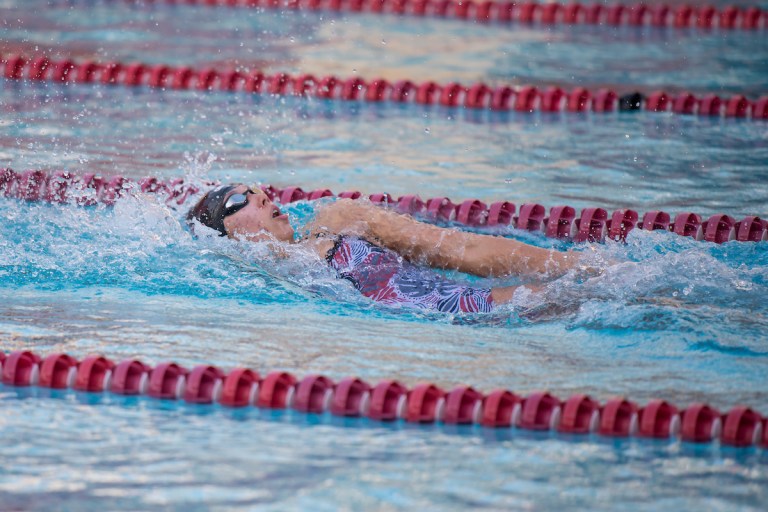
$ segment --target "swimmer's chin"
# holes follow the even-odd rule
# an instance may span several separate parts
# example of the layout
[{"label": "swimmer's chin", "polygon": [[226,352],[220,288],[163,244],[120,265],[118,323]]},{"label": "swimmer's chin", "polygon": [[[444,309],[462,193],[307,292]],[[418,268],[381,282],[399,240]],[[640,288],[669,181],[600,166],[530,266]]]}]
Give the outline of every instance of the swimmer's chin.
[{"label": "swimmer's chin", "polygon": [[254,233],[234,233],[231,237],[234,241],[245,243],[247,247],[251,245],[256,249],[266,250],[273,256],[279,259],[284,259],[289,257],[289,246],[295,244],[295,240],[292,238],[288,240],[282,240],[265,230]]},{"label": "swimmer's chin", "polygon": [[287,232],[284,237],[279,237],[267,230],[261,230],[256,232],[236,232],[232,234],[231,238],[241,242],[261,243],[282,244],[290,244],[295,242],[292,229],[289,235]]}]

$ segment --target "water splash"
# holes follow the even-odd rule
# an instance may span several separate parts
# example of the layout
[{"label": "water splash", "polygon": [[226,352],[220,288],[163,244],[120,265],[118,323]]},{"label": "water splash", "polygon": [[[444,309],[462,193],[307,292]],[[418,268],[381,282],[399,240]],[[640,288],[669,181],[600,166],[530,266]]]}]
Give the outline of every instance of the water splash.
[{"label": "water splash", "polygon": [[[625,245],[614,243],[578,247],[583,265],[561,278],[533,283],[542,290],[519,289],[511,305],[500,307],[495,315],[481,315],[473,319],[395,310],[371,303],[344,281],[338,279],[317,255],[300,244],[286,244],[283,248],[288,257],[277,257],[265,244],[241,243],[209,233],[194,240],[183,222],[185,208],[176,208],[134,188],[113,207],[37,204],[9,200],[0,202],[0,213],[6,220],[0,228],[0,275],[7,285],[62,289],[99,285],[123,287],[151,294],[168,293],[182,296],[235,298],[255,303],[294,303],[335,304],[334,315],[343,307],[363,315],[376,311],[417,321],[457,322],[491,326],[554,322],[574,329],[634,331],[688,330],[700,340],[709,335],[710,326],[726,317],[749,333],[768,327],[768,311],[762,299],[766,292],[768,260],[753,244],[730,244],[715,246],[668,234],[634,231]],[[188,156],[188,176],[203,182],[216,156],[210,152]],[[314,215],[315,204],[299,201],[285,207],[297,232]],[[526,283],[518,278],[478,279],[456,273],[446,273],[449,277],[484,287]],[[545,246],[552,243],[543,237],[508,229],[504,234]],[[755,334],[745,335],[745,344],[759,343]]]}]

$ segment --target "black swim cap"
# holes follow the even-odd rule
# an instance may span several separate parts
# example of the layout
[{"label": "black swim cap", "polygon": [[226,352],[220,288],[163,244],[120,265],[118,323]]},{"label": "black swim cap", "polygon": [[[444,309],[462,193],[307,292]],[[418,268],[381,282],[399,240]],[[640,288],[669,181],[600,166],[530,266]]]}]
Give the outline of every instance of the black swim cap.
[{"label": "black swim cap", "polygon": [[228,236],[224,224],[224,218],[225,200],[228,193],[234,189],[238,185],[221,185],[205,194],[200,200],[188,213],[186,218],[190,228],[194,233],[192,220],[195,219],[204,225],[218,231],[221,236]]}]

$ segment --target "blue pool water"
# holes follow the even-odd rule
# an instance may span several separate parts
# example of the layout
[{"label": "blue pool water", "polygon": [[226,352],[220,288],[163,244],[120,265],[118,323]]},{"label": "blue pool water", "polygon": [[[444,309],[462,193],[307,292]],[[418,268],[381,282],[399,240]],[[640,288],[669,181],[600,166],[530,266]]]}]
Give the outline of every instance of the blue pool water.
[{"label": "blue pool water", "polygon": [[[394,377],[409,385],[428,380],[448,389],[464,382],[485,391],[501,386],[522,393],[545,388],[560,397],[586,392],[601,400],[621,394],[643,403],[659,396],[681,406],[700,400],[724,409],[741,402],[768,414],[767,243],[711,245],[664,233],[632,232],[626,245],[610,243],[581,249],[605,269],[600,277],[568,276],[548,283],[543,297],[483,317],[461,318],[400,312],[370,305],[310,257],[297,253],[292,264],[271,260],[259,246],[246,247],[224,240],[192,240],[182,224],[183,209],[171,209],[152,196],[133,194],[107,209],[0,201],[0,338],[4,352],[20,349],[160,361],[324,374],[336,380],[353,374],[371,382]],[[768,496],[766,451],[638,440],[617,440],[439,426],[389,425],[288,412],[197,407],[148,399],[0,387],[0,509],[17,510],[394,510],[638,509],[761,510]],[[768,123],[640,113],[597,115],[496,114],[404,106],[86,86],[62,86],[1,81],[0,90],[0,166],[113,174],[241,181],[419,195],[617,208],[768,216]],[[608,84],[623,90],[682,87],[697,92],[765,94],[768,47],[764,33],[568,27],[506,27],[408,18],[134,5],[128,2],[58,2],[49,10],[39,9],[46,2],[0,2],[2,53],[48,51],[54,56],[221,66],[262,66],[266,69],[398,78],[600,86]],[[505,229],[501,234],[544,246],[554,243],[537,235]],[[308,203],[288,207],[296,224],[312,212]],[[479,280],[484,284],[517,283],[512,280]]]}]

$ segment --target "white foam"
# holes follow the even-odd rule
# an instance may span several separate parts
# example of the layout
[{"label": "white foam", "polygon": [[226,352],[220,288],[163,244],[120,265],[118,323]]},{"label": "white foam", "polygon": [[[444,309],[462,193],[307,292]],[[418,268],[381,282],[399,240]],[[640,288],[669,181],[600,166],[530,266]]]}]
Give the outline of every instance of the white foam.
[{"label": "white foam", "polygon": [[176,381],[174,393],[174,398],[178,399],[182,398],[184,394],[186,385],[186,380],[185,376],[179,376]]},{"label": "white foam", "polygon": [[370,409],[370,400],[371,394],[369,391],[365,391],[362,395],[360,401],[360,414],[363,416],[367,416]]},{"label": "white foam", "polygon": [[103,385],[101,390],[99,391],[106,391],[110,390],[111,386],[112,378],[112,372],[111,370],[107,370],[104,375],[102,382]]}]

